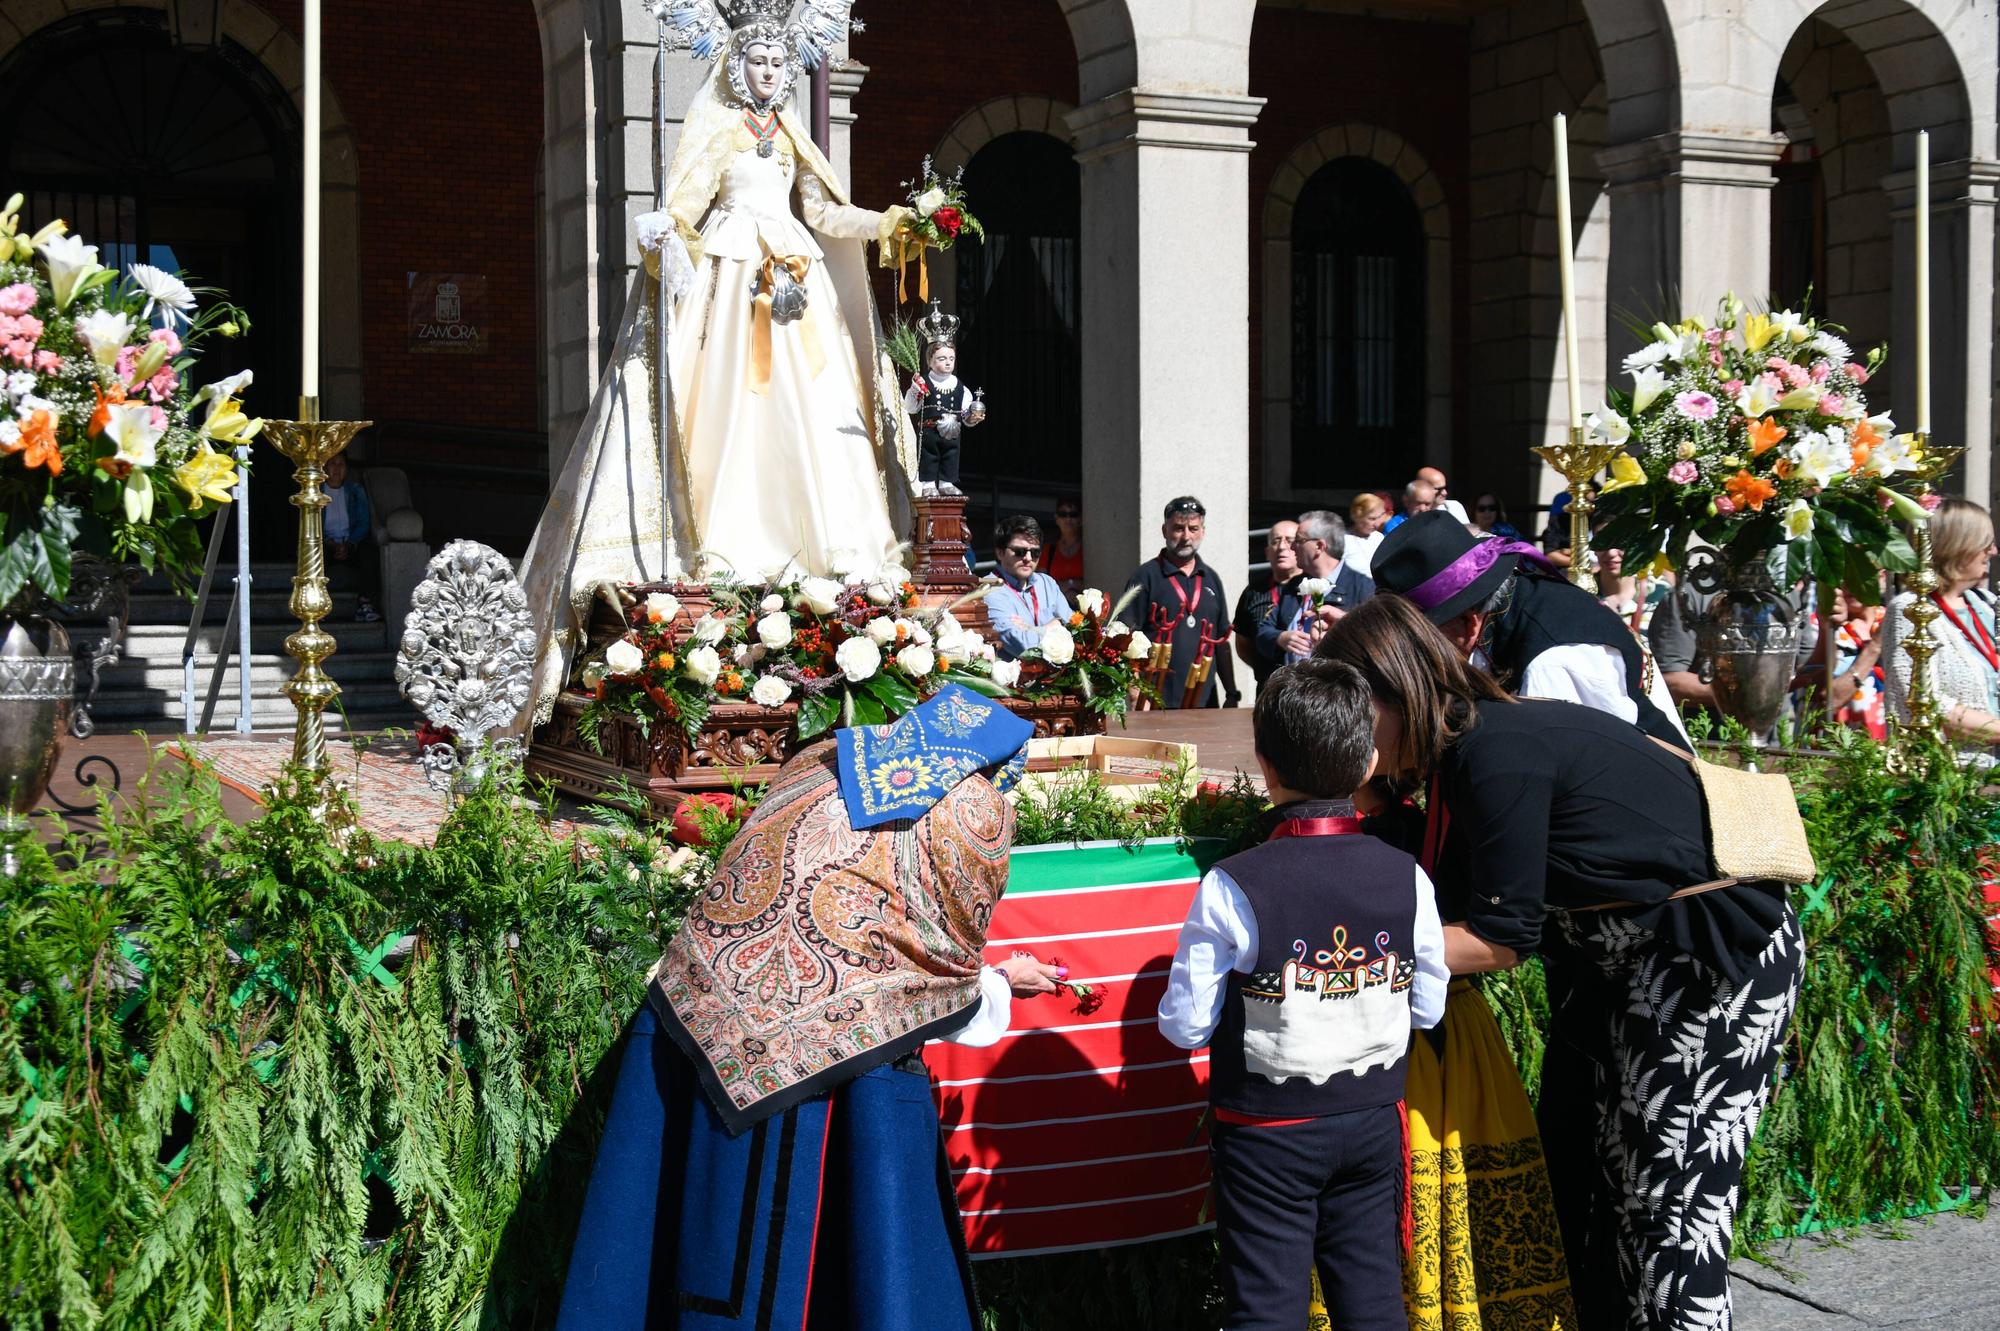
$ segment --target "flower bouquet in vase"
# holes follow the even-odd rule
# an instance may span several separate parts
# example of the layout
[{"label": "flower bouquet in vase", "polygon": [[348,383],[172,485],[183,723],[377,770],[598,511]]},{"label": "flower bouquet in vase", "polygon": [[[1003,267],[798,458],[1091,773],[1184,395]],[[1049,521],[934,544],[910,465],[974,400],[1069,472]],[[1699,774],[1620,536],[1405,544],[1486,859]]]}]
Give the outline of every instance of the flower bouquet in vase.
[{"label": "flower bouquet in vase", "polygon": [[[20,816],[39,803],[71,706],[75,670],[65,630],[44,615],[71,597],[72,584],[111,588],[110,564],[132,564],[188,587],[203,561],[198,519],[230,499],[239,476],[230,449],[249,440],[262,424],[246,417],[236,398],[251,380],[248,372],[195,391],[191,378],[200,344],[210,332],[232,337],[249,322],[240,311],[217,299],[202,301],[179,275],[136,263],[122,276],[59,220],[24,234],[19,193],[0,206],[0,634],[0,779],[9,783],[8,809],[0,811],[8,864]],[[104,566],[86,583],[77,576],[87,559]]]},{"label": "flower bouquet in vase", "polygon": [[1680,567],[1698,592],[1710,593],[1697,634],[1722,709],[1758,733],[1769,731],[1786,699],[1804,619],[1795,592],[1804,581],[1843,585],[1867,600],[1878,600],[1876,568],[1907,572],[1915,567],[1915,551],[1895,523],[1928,516],[1919,501],[1923,447],[1867,402],[1866,386],[1884,361],[1879,347],[1858,358],[1836,328],[1793,310],[1754,314],[1733,297],[1722,300],[1713,316],[1652,325],[1649,342],[1623,362],[1630,389],[1612,391],[1587,426],[1594,439],[1626,445],[1601,492],[1602,545],[1624,549],[1627,566]]},{"label": "flower bouquet in vase", "polygon": [[905,276],[908,263],[914,259],[919,270],[918,301],[927,302],[930,298],[924,255],[927,249],[950,250],[964,233],[983,241],[985,234],[982,225],[966,206],[962,166],[948,178],[937,175],[931,158],[926,157],[916,179],[903,182],[907,195],[908,216],[882,252],[882,265],[898,268],[898,303],[908,300]]}]

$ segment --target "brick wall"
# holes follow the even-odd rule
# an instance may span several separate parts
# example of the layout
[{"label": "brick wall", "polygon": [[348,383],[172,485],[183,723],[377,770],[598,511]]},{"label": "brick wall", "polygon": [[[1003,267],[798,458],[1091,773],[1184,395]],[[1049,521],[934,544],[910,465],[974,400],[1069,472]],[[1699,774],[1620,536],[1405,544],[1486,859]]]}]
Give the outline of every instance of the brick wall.
[{"label": "brick wall", "polygon": [[[543,125],[540,37],[531,0],[344,0],[326,7],[325,75],[353,129],[358,149],[364,406],[377,421],[415,421],[532,432],[540,427],[535,192]],[[481,355],[417,354],[408,350],[406,283],[409,272],[468,272],[488,277],[489,350]],[[267,11],[296,35],[300,30],[300,0],[260,0]]]},{"label": "brick wall", "polygon": [[1326,128],[1351,122],[1394,131],[1419,152],[1444,186],[1452,233],[1452,391],[1462,425],[1465,326],[1467,118],[1465,29],[1454,24],[1396,21],[1268,8],[1260,9],[1252,33],[1250,94],[1268,99],[1251,133],[1256,145],[1250,166],[1251,290],[1250,333],[1251,493],[1264,493],[1261,447],[1263,421],[1257,403],[1262,391],[1289,394],[1289,386],[1261,386],[1264,326],[1261,305],[1266,286],[1260,238],[1273,177],[1301,144]]}]

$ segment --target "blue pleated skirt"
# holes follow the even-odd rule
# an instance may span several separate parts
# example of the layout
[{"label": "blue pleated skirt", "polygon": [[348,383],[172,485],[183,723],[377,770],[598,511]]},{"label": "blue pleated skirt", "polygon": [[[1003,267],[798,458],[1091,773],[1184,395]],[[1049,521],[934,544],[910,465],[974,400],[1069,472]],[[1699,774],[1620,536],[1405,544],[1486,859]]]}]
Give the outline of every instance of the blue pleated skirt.
[{"label": "blue pleated skirt", "polygon": [[643,1007],[629,1031],[571,1259],[558,1323],[559,1331],[912,1331],[971,1331],[977,1320],[969,1266],[927,1076],[886,1064],[731,1136],[698,1086],[694,1068]]}]

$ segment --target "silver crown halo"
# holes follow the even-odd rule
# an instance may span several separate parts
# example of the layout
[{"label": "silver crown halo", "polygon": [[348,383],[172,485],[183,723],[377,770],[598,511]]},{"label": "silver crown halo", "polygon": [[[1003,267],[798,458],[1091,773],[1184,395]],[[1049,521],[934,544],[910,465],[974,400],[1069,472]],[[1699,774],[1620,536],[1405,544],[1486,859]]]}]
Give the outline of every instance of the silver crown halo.
[{"label": "silver crown halo", "polygon": [[672,43],[707,61],[738,53],[742,45],[731,38],[753,28],[764,34],[766,40],[782,40],[795,64],[807,69],[817,68],[850,31],[859,31],[861,25],[852,20],[853,0],[757,0],[645,0],[645,8],[664,26]]},{"label": "silver crown halo", "polygon": [[958,317],[944,313],[939,298],[932,298],[929,312],[914,325],[926,348],[926,353],[942,345],[954,345],[961,321]]}]

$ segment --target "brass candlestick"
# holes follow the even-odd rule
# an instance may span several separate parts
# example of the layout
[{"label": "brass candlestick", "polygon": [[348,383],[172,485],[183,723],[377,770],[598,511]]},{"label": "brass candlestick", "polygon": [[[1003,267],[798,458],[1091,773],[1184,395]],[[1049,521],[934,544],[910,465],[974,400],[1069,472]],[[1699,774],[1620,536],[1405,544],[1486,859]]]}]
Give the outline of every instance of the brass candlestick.
[{"label": "brass candlestick", "polygon": [[1536,446],[1533,451],[1566,478],[1571,498],[1570,509],[1572,535],[1570,581],[1594,595],[1598,589],[1595,573],[1591,567],[1589,515],[1594,511],[1594,503],[1585,484],[1611,462],[1624,448],[1621,443],[1587,443],[1582,427],[1572,427],[1565,444]]},{"label": "brass candlestick", "polygon": [[[1928,522],[1911,523],[1918,567],[1909,584],[1915,598],[1904,614],[1911,630],[1901,645],[1911,661],[1908,703],[1908,730],[1942,745],[1945,741],[1942,718],[1934,695],[1927,665],[1938,647],[1931,634],[1931,627],[1941,616],[1932,598],[1942,585],[1933,564],[1932,541]],[[1961,447],[1931,451],[1926,434],[1915,435],[1920,462],[1914,472],[1928,489],[1950,469],[1965,450]]]},{"label": "brass candlestick", "polygon": [[319,626],[332,607],[326,574],[322,511],[329,501],[322,489],[326,463],[372,422],[320,421],[317,397],[301,397],[299,421],[267,420],[264,434],[294,465],[298,492],[289,501],[301,511],[296,566],[290,609],[303,626],[286,639],[286,651],[300,663],[300,669],[283,689],[297,709],[293,762],[314,775],[324,774],[326,762],[322,711],[339,693],[339,686],[321,667],[337,648],[334,638]]}]

